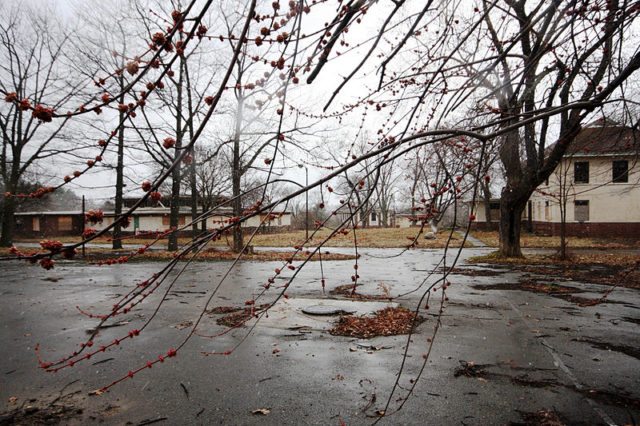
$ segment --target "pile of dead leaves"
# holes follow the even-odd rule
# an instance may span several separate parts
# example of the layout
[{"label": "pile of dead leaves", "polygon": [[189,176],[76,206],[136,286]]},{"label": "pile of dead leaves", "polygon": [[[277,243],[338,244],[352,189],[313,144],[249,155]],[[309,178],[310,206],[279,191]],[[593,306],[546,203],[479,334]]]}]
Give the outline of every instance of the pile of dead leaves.
[{"label": "pile of dead leaves", "polygon": [[485,368],[488,365],[482,365],[476,364],[472,361],[470,362],[459,360],[460,366],[454,370],[454,377],[464,376],[469,377],[480,377],[486,374],[485,372]]},{"label": "pile of dead leaves", "polygon": [[209,314],[222,314],[224,313],[229,314],[215,320],[217,324],[229,327],[236,327],[241,325],[270,306],[269,304],[264,304],[253,308],[253,312],[251,308],[239,308],[228,306],[217,307],[206,312]]},{"label": "pile of dead leaves", "polygon": [[517,410],[527,425],[534,425],[557,426],[562,426],[566,424],[560,416],[558,412],[554,410],[539,409],[535,412],[526,412]]},{"label": "pile of dead leaves", "polygon": [[35,425],[58,424],[62,423],[66,424],[72,420],[81,417],[83,413],[83,409],[71,406],[57,404],[42,408],[31,406],[15,409],[9,412],[0,413],[0,425],[7,425],[13,424],[18,425]]},{"label": "pile of dead leaves", "polygon": [[356,291],[356,287],[362,284],[345,284],[337,287],[330,291],[330,295],[340,296],[360,300],[389,300],[393,299],[387,294],[383,295],[370,295],[362,294]]},{"label": "pile of dead leaves", "polygon": [[396,308],[387,308],[377,311],[373,317],[357,317],[350,315],[341,316],[336,326],[329,330],[329,334],[362,338],[369,338],[377,336],[386,336],[404,334],[408,334],[414,325],[416,326],[423,322],[424,318],[418,316],[413,312],[403,308],[398,307]]}]

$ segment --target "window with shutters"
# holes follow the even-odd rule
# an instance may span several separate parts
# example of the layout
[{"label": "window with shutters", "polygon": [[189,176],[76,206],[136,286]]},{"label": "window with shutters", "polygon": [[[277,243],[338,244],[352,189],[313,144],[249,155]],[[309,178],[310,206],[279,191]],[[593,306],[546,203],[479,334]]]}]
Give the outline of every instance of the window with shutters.
[{"label": "window with shutters", "polygon": [[[162,225],[165,226],[170,226],[170,217],[169,215],[165,215],[163,216],[162,217]],[[186,221],[185,220],[185,216],[180,215],[178,218],[178,226],[182,226],[185,225]]]},{"label": "window with shutters", "polygon": [[589,200],[574,200],[574,215],[576,221],[581,222],[589,221]]}]

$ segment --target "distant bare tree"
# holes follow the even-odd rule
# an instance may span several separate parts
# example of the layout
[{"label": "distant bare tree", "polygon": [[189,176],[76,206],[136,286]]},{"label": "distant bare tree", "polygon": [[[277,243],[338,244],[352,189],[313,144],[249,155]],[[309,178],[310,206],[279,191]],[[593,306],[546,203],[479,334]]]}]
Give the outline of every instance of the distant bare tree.
[{"label": "distant bare tree", "polygon": [[[40,161],[71,152],[79,147],[63,144],[63,131],[69,119],[58,119],[51,123],[54,112],[64,109],[86,83],[84,78],[76,78],[72,84],[67,81],[68,76],[63,64],[64,52],[70,38],[56,25],[54,12],[47,9],[36,11],[26,5],[4,3],[0,9],[5,18],[0,24],[0,90],[7,101],[0,104],[0,130],[2,134],[2,149],[0,153],[0,174],[5,191],[10,194],[19,194],[19,183],[29,176],[28,172]],[[13,237],[16,197],[8,196],[3,204],[2,215],[2,233],[0,237],[0,246],[11,246]],[[32,193],[40,198],[49,191],[45,188],[40,188]]]}]

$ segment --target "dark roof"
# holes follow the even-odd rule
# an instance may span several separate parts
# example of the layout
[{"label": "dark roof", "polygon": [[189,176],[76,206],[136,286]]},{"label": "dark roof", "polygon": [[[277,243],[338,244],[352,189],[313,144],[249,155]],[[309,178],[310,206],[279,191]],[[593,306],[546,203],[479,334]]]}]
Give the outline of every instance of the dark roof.
[{"label": "dark roof", "polygon": [[610,126],[605,126],[598,124],[592,124],[582,129],[573,141],[567,150],[566,155],[577,155],[628,154],[636,152],[640,152],[640,131],[636,129],[619,125]]}]

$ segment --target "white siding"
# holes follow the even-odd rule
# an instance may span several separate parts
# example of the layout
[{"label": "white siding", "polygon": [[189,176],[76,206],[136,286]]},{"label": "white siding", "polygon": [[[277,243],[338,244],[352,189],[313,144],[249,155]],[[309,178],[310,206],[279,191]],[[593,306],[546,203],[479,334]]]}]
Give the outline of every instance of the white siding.
[{"label": "white siding", "polygon": [[[568,222],[576,222],[574,200],[582,200],[589,201],[589,222],[640,222],[640,166],[634,158],[628,157],[629,164],[628,183],[612,183],[612,169],[613,161],[622,157],[610,157],[584,157],[563,160],[549,180],[549,185],[541,185],[531,198],[535,206],[544,209],[545,201],[550,203],[550,215],[549,222],[560,222],[560,206],[558,196],[560,192],[560,181],[566,181],[567,207],[566,218]],[[573,164],[577,161],[589,161],[589,184],[573,183]],[[543,211],[539,211],[534,217],[539,220],[545,220]]]}]

